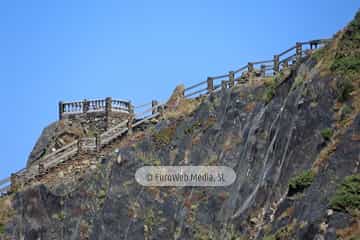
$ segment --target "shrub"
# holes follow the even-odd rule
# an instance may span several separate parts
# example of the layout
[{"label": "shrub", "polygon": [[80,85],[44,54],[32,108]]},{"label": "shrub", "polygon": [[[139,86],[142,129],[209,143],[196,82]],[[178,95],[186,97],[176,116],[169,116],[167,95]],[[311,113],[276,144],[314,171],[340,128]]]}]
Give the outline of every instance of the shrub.
[{"label": "shrub", "polygon": [[346,104],[344,104],[340,110],[340,115],[342,120],[346,118],[353,110],[352,107]]},{"label": "shrub", "polygon": [[288,225],[281,228],[275,233],[271,235],[264,236],[263,240],[283,240],[292,239],[291,236],[293,236],[297,225],[296,222],[297,221],[294,221]]},{"label": "shrub", "polygon": [[266,104],[270,102],[270,100],[274,97],[275,93],[275,91],[277,84],[277,79],[274,77],[267,79],[264,83],[265,87],[266,87],[264,92],[262,96],[262,99]]},{"label": "shrub", "polygon": [[4,224],[0,224],[0,235],[4,234],[5,232],[5,228]]},{"label": "shrub", "polygon": [[303,83],[305,79],[306,78],[302,75],[298,75],[295,79],[293,84],[291,88],[293,90],[294,90],[303,84]]},{"label": "shrub", "polygon": [[326,128],[322,130],[321,129],[321,134],[324,139],[326,140],[330,140],[333,134],[333,130],[330,128]]},{"label": "shrub", "polygon": [[315,177],[315,173],[313,171],[309,170],[307,171],[305,171],[294,177],[290,179],[289,184],[289,194],[290,196],[302,191],[311,185]]},{"label": "shrub", "polygon": [[106,194],[105,190],[100,190],[98,193],[98,198],[101,199],[102,199],[106,198]]},{"label": "shrub", "polygon": [[184,132],[187,135],[191,135],[198,129],[202,126],[201,122],[199,121],[194,122],[191,126],[190,126],[185,129]]},{"label": "shrub", "polygon": [[341,75],[350,76],[352,76],[357,73],[360,72],[360,58],[356,56],[346,56],[342,57],[336,57],[332,63],[329,69]]},{"label": "shrub", "polygon": [[336,85],[337,99],[338,101],[343,102],[344,102],[349,99],[351,93],[354,89],[354,87],[351,80],[347,79],[344,79],[340,81],[337,81]]},{"label": "shrub", "polygon": [[171,140],[175,133],[175,128],[173,127],[168,127],[163,129],[162,129],[158,132],[153,135],[153,138],[156,143],[160,145],[166,145],[170,144]]},{"label": "shrub", "polygon": [[262,98],[265,103],[269,103],[274,96],[275,94],[275,90],[272,88],[267,88],[264,93]]},{"label": "shrub", "polygon": [[352,213],[355,211],[360,209],[360,174],[354,174],[356,175],[351,175],[346,177],[339,187],[337,189],[334,195],[331,199],[330,203],[330,207],[336,210]]},{"label": "shrub", "polygon": [[317,50],[312,54],[312,57],[318,62],[324,57],[325,53],[325,48],[321,48]]},{"label": "shrub", "polygon": [[145,215],[144,224],[144,228],[146,231],[147,232],[152,232],[153,228],[153,227],[155,224],[156,218],[155,220],[155,215],[152,209],[150,208],[151,209],[147,209]]}]

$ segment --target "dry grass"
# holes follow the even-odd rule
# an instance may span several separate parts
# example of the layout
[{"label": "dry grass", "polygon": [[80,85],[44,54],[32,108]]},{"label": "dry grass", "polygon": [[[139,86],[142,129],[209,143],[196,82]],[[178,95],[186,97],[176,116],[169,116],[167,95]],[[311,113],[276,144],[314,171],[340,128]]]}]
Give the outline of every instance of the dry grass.
[{"label": "dry grass", "polygon": [[349,225],[351,226],[342,229],[338,229],[336,232],[338,238],[344,240],[352,240],[359,239],[360,237],[360,219],[358,218],[359,219],[354,219],[354,221]]},{"label": "dry grass", "polygon": [[7,196],[0,199],[0,237],[4,230],[4,226],[10,221],[13,216],[15,212],[12,207],[11,202],[12,202],[12,198],[11,196]]},{"label": "dry grass", "polygon": [[[353,74],[350,76],[344,76],[336,72],[332,71],[331,67],[337,59],[337,55],[355,54],[354,49],[344,47],[351,43],[353,48],[355,41],[347,37],[349,33],[349,27],[336,34],[336,36],[329,46],[326,47],[322,53],[316,68],[320,71],[321,75],[328,75],[330,74],[339,77],[339,79],[334,78],[334,79],[331,83],[331,87],[337,91],[337,81],[343,77],[346,78],[351,79],[351,83],[353,87],[349,93],[348,98],[345,103],[339,99],[334,103],[333,110],[335,111],[334,115],[335,123],[334,133],[330,140],[330,142],[319,154],[313,165],[313,169],[316,171],[326,166],[327,161],[335,151],[337,145],[345,134],[347,129],[352,126],[354,120],[360,111],[360,78],[358,74]],[[343,104],[351,104],[351,112],[344,117],[341,110],[345,105]],[[354,134],[351,138],[352,141],[359,141],[360,137]]]},{"label": "dry grass", "polygon": [[244,109],[246,113],[247,111],[248,113],[253,111],[255,109],[256,105],[256,103],[255,102],[251,102],[247,104]]},{"label": "dry grass", "polygon": [[201,103],[201,99],[182,99],[176,108],[172,109],[167,109],[169,110],[165,111],[164,116],[166,119],[176,119],[180,117],[184,117],[191,114],[200,104]]},{"label": "dry grass", "polygon": [[295,209],[294,207],[290,207],[288,208],[280,215],[278,220],[280,220],[288,217],[292,217],[294,213]]}]

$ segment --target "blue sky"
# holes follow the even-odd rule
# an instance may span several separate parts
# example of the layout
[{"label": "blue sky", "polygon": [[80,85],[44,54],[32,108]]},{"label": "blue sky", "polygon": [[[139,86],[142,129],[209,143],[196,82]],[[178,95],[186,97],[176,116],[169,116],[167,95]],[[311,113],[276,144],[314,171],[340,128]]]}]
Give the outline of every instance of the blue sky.
[{"label": "blue sky", "polygon": [[25,166],[28,155],[44,127],[57,120],[58,114],[57,104],[59,100],[67,101],[111,96],[115,98],[131,99],[135,103],[141,103],[153,99],[165,100],[175,86],[181,83],[188,85],[203,80],[208,76],[225,73],[250,61],[265,59],[299,41],[329,37],[346,25],[353,17],[359,6],[359,0],[346,0],[341,2],[332,0],[272,1],[199,0],[163,1],[156,0],[100,1],[81,0],[27,1],[10,0],[0,2],[0,96],[1,106],[0,129],[0,179]]}]

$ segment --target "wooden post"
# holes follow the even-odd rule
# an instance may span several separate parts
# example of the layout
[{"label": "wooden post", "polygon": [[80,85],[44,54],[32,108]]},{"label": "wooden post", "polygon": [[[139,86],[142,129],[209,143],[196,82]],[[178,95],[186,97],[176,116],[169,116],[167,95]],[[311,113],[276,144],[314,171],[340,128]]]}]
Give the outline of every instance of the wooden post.
[{"label": "wooden post", "polygon": [[61,120],[63,115],[64,109],[64,105],[62,101],[59,101],[58,105],[59,104],[58,106],[59,110],[59,120]]},{"label": "wooden post", "polygon": [[222,80],[221,82],[221,86],[222,90],[225,90],[227,88],[227,84],[225,80]]},{"label": "wooden post", "polygon": [[229,74],[229,87],[232,88],[235,84],[235,75],[234,71],[230,71]]},{"label": "wooden post", "polygon": [[214,89],[213,83],[213,79],[210,77],[208,77],[207,80],[207,85],[208,93],[211,93]]},{"label": "wooden post", "polygon": [[107,97],[105,100],[105,108],[106,124],[106,129],[109,129],[111,126],[111,119],[112,103],[112,99],[111,97]]},{"label": "wooden post", "polygon": [[96,152],[98,152],[99,153],[101,149],[101,135],[97,133],[95,136],[96,140]]},{"label": "wooden post", "polygon": [[38,166],[39,175],[41,175],[45,174],[45,168],[43,163],[39,163]]},{"label": "wooden post", "polygon": [[254,67],[253,63],[249,62],[248,65],[248,71],[249,73],[253,73],[254,71]]},{"label": "wooden post", "polygon": [[132,104],[131,105],[131,101],[129,101],[127,105],[128,109],[128,113],[131,114],[135,113],[134,112],[134,108]]},{"label": "wooden post", "polygon": [[318,40],[314,40],[310,42],[310,48],[311,50],[316,49],[318,48],[318,44],[322,43]]},{"label": "wooden post", "polygon": [[283,68],[288,68],[288,61],[284,61],[286,62],[283,62]]},{"label": "wooden post", "polygon": [[298,42],[297,44],[296,42],[296,64],[300,64],[302,56],[302,44]]},{"label": "wooden post", "polygon": [[273,59],[274,63],[274,69],[273,67],[274,73],[275,73],[279,72],[280,68],[279,70],[279,55],[274,55],[274,61]]},{"label": "wooden post", "polygon": [[260,71],[261,77],[265,77],[266,73],[266,65],[261,65]]},{"label": "wooden post", "polygon": [[18,177],[17,175],[12,173],[10,177],[10,182],[11,180],[10,187],[10,192],[12,193],[16,192],[19,183],[18,182]]},{"label": "wooden post", "polygon": [[158,105],[158,101],[156,100],[152,100],[152,114],[156,114],[154,113],[158,112],[158,108],[154,108]]},{"label": "wooden post", "polygon": [[160,116],[159,114],[160,118],[164,117],[164,105],[163,105],[159,107],[158,110],[160,114]]},{"label": "wooden post", "polygon": [[133,107],[130,101],[128,104],[128,113],[129,111],[128,117],[128,121],[127,125],[128,129],[128,134],[131,135],[133,131],[132,130],[132,125],[134,118],[134,112]]},{"label": "wooden post", "polygon": [[248,69],[248,80],[251,80],[253,78],[254,74],[254,64],[250,62],[249,62],[247,67]]},{"label": "wooden post", "polygon": [[77,147],[78,149],[77,153],[82,153],[83,149],[82,146],[83,142],[84,141],[80,138],[77,143]]},{"label": "wooden post", "polygon": [[105,100],[105,109],[106,113],[110,113],[112,110],[112,99],[111,97],[107,97]]},{"label": "wooden post", "polygon": [[83,113],[85,113],[89,111],[89,103],[86,98],[85,100],[84,98],[83,103]]}]

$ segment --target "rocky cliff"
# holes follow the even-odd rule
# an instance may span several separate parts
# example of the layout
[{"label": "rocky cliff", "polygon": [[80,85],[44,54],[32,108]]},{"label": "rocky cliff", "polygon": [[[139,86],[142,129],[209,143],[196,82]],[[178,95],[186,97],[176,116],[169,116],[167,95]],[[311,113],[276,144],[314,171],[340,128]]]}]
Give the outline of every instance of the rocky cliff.
[{"label": "rocky cliff", "polygon": [[[360,239],[360,233],[360,110],[360,13],[344,30],[336,34],[330,44],[313,54],[301,64],[278,75],[228,89],[191,101],[178,101],[181,106],[161,121],[151,124],[144,130],[122,139],[121,143],[114,144],[105,156],[99,156],[97,169],[81,176],[77,181],[49,186],[41,184],[16,193],[1,200],[1,239],[195,239],[267,239]],[[144,187],[136,183],[134,177],[135,171],[143,165],[224,165],[233,168],[237,176],[236,181],[228,187]]]}]

